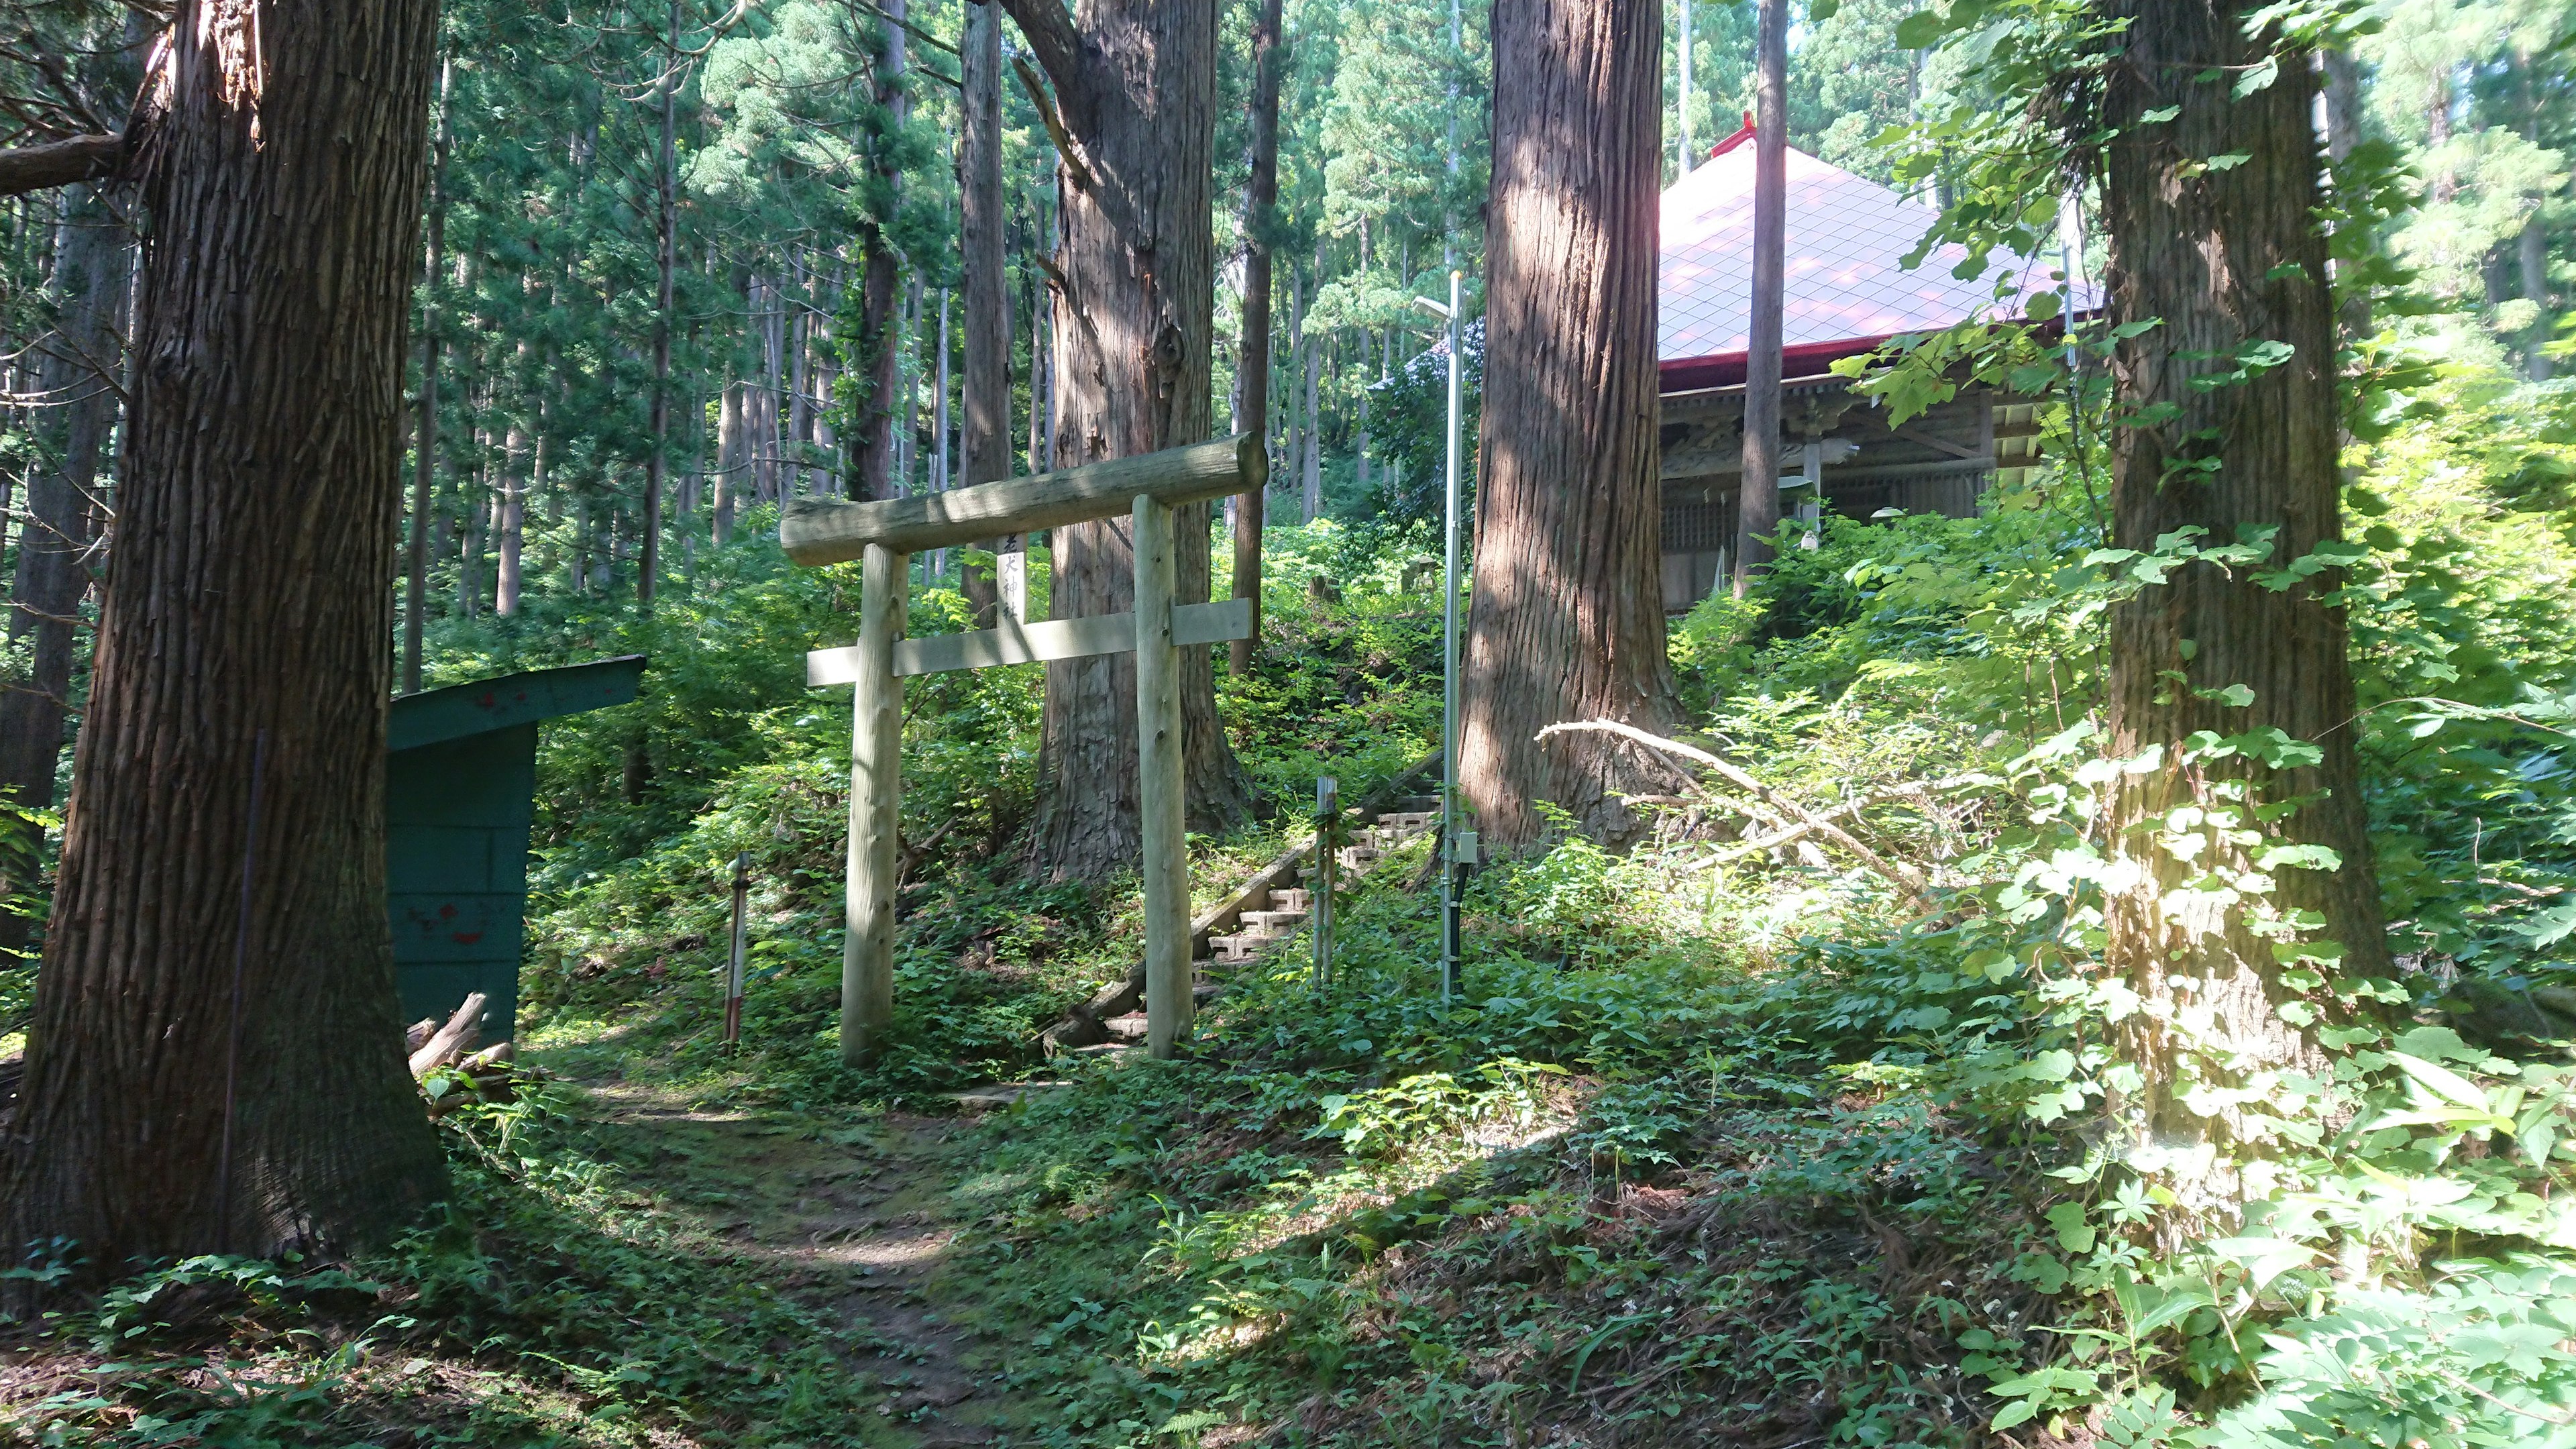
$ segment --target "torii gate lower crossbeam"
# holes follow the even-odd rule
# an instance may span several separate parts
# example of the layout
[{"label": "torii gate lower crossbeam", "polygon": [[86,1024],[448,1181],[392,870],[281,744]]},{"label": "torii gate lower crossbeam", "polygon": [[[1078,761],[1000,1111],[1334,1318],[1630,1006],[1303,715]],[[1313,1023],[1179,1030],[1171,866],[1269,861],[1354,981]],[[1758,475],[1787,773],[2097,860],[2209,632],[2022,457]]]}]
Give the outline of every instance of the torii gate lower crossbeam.
[{"label": "torii gate lower crossbeam", "polygon": [[[842,1060],[856,1066],[877,1057],[892,1019],[896,868],[900,801],[901,678],[909,674],[1136,650],[1137,660],[1139,779],[1146,937],[1148,1044],[1153,1057],[1168,1060],[1187,1037],[1193,1015],[1179,649],[1250,635],[1249,601],[1177,604],[1174,508],[1264,488],[1268,464],[1255,434],[950,492],[866,503],[801,498],[788,504],[780,534],[791,560],[803,565],[862,560],[862,621],[856,646],[809,653],[809,684],[855,684],[841,1035]],[[1112,516],[1121,511],[1133,518],[1135,605],[1132,614],[1028,624],[1006,619],[993,631],[905,640],[908,556],[915,551]]]}]

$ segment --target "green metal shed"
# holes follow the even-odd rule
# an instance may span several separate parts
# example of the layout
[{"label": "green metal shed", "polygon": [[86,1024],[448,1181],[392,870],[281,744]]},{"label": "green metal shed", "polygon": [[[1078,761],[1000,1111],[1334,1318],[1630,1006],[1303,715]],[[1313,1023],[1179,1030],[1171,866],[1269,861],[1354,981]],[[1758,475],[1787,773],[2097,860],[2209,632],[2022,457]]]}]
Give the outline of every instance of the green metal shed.
[{"label": "green metal shed", "polygon": [[537,721],[627,703],[635,699],[646,660],[640,654],[474,682],[399,698],[391,705],[386,778],[388,901],[399,992],[406,1020],[449,1015],[471,991],[489,998],[482,1039],[488,1043],[514,1036],[533,801]]}]

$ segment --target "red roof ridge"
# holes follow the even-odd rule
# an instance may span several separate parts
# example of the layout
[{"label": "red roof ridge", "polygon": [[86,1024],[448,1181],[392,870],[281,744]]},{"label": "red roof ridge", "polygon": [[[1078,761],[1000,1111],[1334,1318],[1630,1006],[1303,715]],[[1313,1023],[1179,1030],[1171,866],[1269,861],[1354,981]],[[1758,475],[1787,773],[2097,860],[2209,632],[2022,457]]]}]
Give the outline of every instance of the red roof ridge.
[{"label": "red roof ridge", "polygon": [[1716,159],[1755,137],[1756,131],[1753,112],[1747,110],[1743,115],[1743,122],[1740,130],[1714,145],[1708,154],[1710,159]]}]

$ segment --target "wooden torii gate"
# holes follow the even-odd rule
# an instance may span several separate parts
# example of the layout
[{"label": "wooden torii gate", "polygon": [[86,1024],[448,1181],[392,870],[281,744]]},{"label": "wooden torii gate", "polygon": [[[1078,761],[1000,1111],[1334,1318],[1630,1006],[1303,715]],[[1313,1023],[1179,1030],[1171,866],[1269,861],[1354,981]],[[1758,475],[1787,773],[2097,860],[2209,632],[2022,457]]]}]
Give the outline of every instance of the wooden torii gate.
[{"label": "wooden torii gate", "polygon": [[[862,617],[857,645],[808,653],[809,686],[855,684],[841,1027],[841,1059],[856,1066],[875,1057],[891,1021],[900,779],[901,679],[907,675],[1136,651],[1149,1050],[1168,1060],[1187,1036],[1193,1016],[1179,649],[1250,636],[1250,600],[1177,604],[1174,508],[1265,488],[1268,468],[1258,435],[1250,434],[1030,477],[899,499],[860,503],[812,498],[790,500],[781,521],[782,545],[800,566],[862,560]],[[1133,517],[1134,612],[1026,624],[1005,614],[990,631],[904,638],[909,554],[1119,515]]]}]

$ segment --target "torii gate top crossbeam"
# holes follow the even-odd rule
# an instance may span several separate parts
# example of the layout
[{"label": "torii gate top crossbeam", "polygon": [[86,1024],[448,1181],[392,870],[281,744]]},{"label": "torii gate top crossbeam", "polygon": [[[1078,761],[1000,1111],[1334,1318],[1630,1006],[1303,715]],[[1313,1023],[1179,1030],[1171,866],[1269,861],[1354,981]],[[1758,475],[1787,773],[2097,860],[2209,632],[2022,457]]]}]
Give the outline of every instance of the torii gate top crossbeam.
[{"label": "torii gate top crossbeam", "polygon": [[1269,465],[1257,433],[1244,435],[1032,476],[898,499],[863,502],[802,498],[787,502],[781,522],[781,541],[791,560],[802,566],[858,560],[872,542],[904,555],[1129,513],[1140,494],[1170,508],[1263,489]]}]

